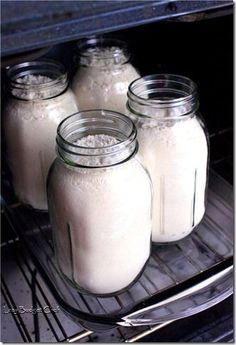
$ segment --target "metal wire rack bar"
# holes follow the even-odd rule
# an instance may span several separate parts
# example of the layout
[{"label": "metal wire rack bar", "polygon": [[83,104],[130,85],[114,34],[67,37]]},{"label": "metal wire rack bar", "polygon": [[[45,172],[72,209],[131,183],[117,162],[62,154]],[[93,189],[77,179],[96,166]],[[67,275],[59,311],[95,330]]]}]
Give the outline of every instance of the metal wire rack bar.
[{"label": "metal wire rack bar", "polygon": [[[20,333],[22,337],[23,341],[28,342],[32,342],[31,338],[23,321],[20,315],[14,313],[12,314]],[[11,310],[14,309],[15,311],[16,307],[16,304],[15,304],[13,299],[5,282],[3,277],[1,277],[2,288],[1,289],[3,295],[6,301],[8,306]]]},{"label": "metal wire rack bar", "polygon": [[176,320],[172,320],[161,324],[159,324],[153,327],[149,327],[151,328],[147,330],[142,332],[137,335],[125,340],[125,342],[129,343],[133,343],[154,332],[158,330],[167,326],[175,321]]}]

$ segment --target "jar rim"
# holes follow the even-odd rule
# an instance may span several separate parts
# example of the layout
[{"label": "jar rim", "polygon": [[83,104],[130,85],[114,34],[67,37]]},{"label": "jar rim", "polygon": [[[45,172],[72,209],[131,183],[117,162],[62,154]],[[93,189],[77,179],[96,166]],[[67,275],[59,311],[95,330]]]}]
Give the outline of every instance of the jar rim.
[{"label": "jar rim", "polygon": [[[56,84],[62,82],[68,82],[68,76],[64,65],[57,60],[49,59],[44,59],[38,59],[33,61],[29,61],[13,65],[6,67],[6,74],[8,83],[11,87],[20,88],[30,88],[37,89],[54,86]],[[34,74],[46,76],[45,72],[50,72],[56,77],[51,79],[53,80],[43,82],[38,84],[32,84],[25,82],[18,82],[17,79],[23,77],[27,75]],[[40,71],[40,67],[45,66],[45,70]]]},{"label": "jar rim", "polygon": [[[130,59],[130,54],[128,48],[128,44],[124,41],[116,38],[110,37],[88,37],[90,38],[85,38],[78,41],[77,43],[77,47],[79,51],[80,56],[85,57],[90,57],[92,53],[95,57],[99,58],[100,54],[99,51],[96,51],[95,48],[115,48],[114,50],[110,52],[106,52],[106,56],[101,57],[105,60],[108,59],[112,59],[122,54],[126,56],[128,61],[129,57]],[[91,49],[90,51],[88,50]]]},{"label": "jar rim", "polygon": [[[160,107],[158,106],[175,106],[179,104],[184,102],[188,102],[194,98],[197,98],[197,87],[196,83],[189,78],[181,75],[171,74],[153,74],[149,75],[135,79],[128,87],[128,97],[135,99],[144,104]],[[183,96],[169,99],[160,99],[156,98],[152,99],[148,99],[140,94],[135,93],[135,89],[142,85],[145,86],[151,86],[152,84],[159,83],[164,91],[166,87],[168,82],[178,84],[186,87],[189,91],[182,91]],[[173,88],[172,84],[172,91],[177,91],[181,93],[177,88]]]},{"label": "jar rim", "polygon": [[[115,111],[104,109],[92,109],[90,110],[79,111],[75,113],[70,115],[61,121],[57,128],[57,134],[60,139],[61,140],[65,143],[70,145],[71,146],[83,149],[90,150],[99,149],[113,147],[118,147],[123,144],[129,141],[131,136],[133,140],[134,139],[135,139],[137,135],[137,131],[135,126],[132,120],[127,116],[121,113]],[[89,147],[76,144],[65,139],[61,133],[61,131],[66,122],[72,118],[79,115],[83,116],[84,115],[91,115],[96,112],[100,116],[108,117],[106,116],[114,117],[118,117],[124,121],[126,121],[131,127],[130,134],[128,138],[120,142],[110,145],[102,147]]]},{"label": "jar rim", "polygon": [[[102,109],[92,109],[75,113],[64,119],[59,125],[57,129],[57,135],[56,139],[58,156],[65,163],[71,166],[94,168],[98,168],[112,166],[119,164],[127,160],[136,153],[138,146],[136,138],[137,136],[137,130],[132,120],[128,117],[118,112]],[[77,140],[90,135],[96,135],[99,134],[108,135],[117,139],[119,141],[111,145],[103,146],[98,145],[95,147],[82,145],[75,143]]]}]

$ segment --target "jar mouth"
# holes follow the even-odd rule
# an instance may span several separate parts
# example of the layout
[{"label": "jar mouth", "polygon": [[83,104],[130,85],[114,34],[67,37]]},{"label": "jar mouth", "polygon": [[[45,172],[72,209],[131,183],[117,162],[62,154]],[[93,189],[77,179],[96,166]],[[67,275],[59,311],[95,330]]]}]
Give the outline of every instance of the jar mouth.
[{"label": "jar mouth", "polygon": [[197,86],[192,80],[187,77],[170,74],[155,74],[136,79],[129,85],[128,92],[128,105],[132,108],[133,103],[139,104],[141,107],[146,106],[156,110],[171,109],[181,109],[180,114],[174,113],[178,115],[185,115],[192,111],[197,109],[198,105],[197,98]]},{"label": "jar mouth", "polygon": [[[58,149],[59,156],[66,162],[72,165],[94,167],[114,165],[123,161],[133,154],[137,145],[136,139],[137,133],[136,127],[130,118],[120,113],[108,110],[100,109],[94,109],[75,113],[64,119],[59,125],[57,129],[57,136],[56,140]],[[118,140],[118,142],[110,145],[102,146],[87,146],[78,144],[77,140],[81,139],[90,135],[108,135]]]},{"label": "jar mouth", "polygon": [[[27,91],[30,92],[33,99],[42,98],[42,99],[49,98],[55,96],[55,92],[59,94],[67,87],[68,83],[68,76],[65,68],[60,62],[50,59],[38,59],[40,60],[31,61],[18,64],[11,66],[6,68],[7,84],[8,88],[13,95],[17,97],[18,93],[22,90],[26,92],[22,99],[29,99],[27,96]],[[26,80],[21,79],[30,75],[37,77],[46,77],[50,80],[46,80],[35,83],[32,83]],[[51,89],[56,87],[58,87],[57,91]],[[48,93],[48,97],[44,96]],[[45,90],[45,93],[40,91]]]},{"label": "jar mouth", "polygon": [[[122,64],[127,63],[131,56],[129,52],[127,43],[121,40],[113,38],[99,37],[91,37],[93,38],[82,39],[78,41],[77,45],[78,51],[79,49],[79,54],[82,59],[82,63],[87,63],[82,58],[91,59],[92,56],[94,60],[101,59],[107,61],[111,60],[117,64]],[[89,63],[91,61],[86,61]]]}]

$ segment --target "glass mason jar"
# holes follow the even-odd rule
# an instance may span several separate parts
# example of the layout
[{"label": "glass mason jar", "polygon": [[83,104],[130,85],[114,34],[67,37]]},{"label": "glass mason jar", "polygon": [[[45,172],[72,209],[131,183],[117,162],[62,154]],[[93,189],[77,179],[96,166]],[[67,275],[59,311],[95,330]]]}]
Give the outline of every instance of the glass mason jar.
[{"label": "glass mason jar", "polygon": [[76,96],[80,106],[80,110],[99,109],[108,109],[124,113],[126,110],[127,95],[128,87],[131,82],[139,77],[138,73],[132,65],[130,61],[130,55],[126,43],[120,40],[104,38],[93,38],[85,40],[81,40],[78,44],[80,62],[79,63],[79,67],[72,84],[72,88]]},{"label": "glass mason jar", "polygon": [[153,220],[152,241],[160,243],[177,241],[185,237],[200,223],[205,211],[205,199],[208,168],[208,137],[205,126],[198,112],[199,105],[196,84],[189,79],[181,76],[164,74],[157,74],[138,79],[129,86],[127,107],[130,116],[134,121],[138,130],[139,154],[142,162],[149,172],[151,177],[154,191],[153,208]]},{"label": "glass mason jar", "polygon": [[67,116],[78,111],[77,102],[72,92],[68,87],[68,81],[67,74],[64,67],[58,62],[50,60],[40,60],[30,62],[23,63],[9,67],[6,72],[7,76],[6,88],[8,95],[7,103],[4,110],[3,119],[3,124],[7,150],[7,156],[9,167],[11,171],[14,189],[17,196],[23,203],[30,205],[36,209],[47,210],[46,179],[49,168],[56,156],[55,145],[56,130],[59,123]]},{"label": "glass mason jar", "polygon": [[48,180],[48,193],[49,213],[52,226],[56,259],[62,276],[78,289],[96,295],[113,294],[125,288],[135,281],[143,269],[150,255],[151,233],[151,211],[152,195],[151,182],[149,176],[136,157],[138,146],[136,139],[136,129],[132,121],[122,114],[106,110],[92,110],[75,114],[62,121],[58,128],[57,141],[57,157],[50,170]]}]

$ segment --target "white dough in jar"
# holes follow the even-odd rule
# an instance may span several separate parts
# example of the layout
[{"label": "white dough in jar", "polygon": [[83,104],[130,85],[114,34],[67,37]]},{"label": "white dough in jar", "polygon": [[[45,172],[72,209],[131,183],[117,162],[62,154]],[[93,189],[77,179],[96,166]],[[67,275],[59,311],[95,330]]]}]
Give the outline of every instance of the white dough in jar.
[{"label": "white dough in jar", "polygon": [[126,113],[127,93],[128,87],[131,82],[139,77],[139,74],[129,61],[125,61],[125,57],[121,51],[120,63],[115,63],[113,58],[111,58],[112,48],[105,48],[101,49],[97,48],[95,58],[92,54],[95,52],[91,52],[91,56],[82,66],[81,64],[73,80],[72,88],[80,105],[80,110],[97,109],[108,109],[123,113]]}]

